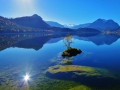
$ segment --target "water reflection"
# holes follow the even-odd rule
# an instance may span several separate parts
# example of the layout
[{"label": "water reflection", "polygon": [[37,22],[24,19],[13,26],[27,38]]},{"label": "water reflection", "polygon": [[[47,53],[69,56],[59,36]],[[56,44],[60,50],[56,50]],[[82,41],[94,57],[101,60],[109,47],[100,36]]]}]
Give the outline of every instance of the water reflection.
[{"label": "water reflection", "polygon": [[75,37],[80,40],[90,41],[96,44],[97,45],[104,45],[105,44],[110,45],[117,41],[120,37],[120,36],[113,34],[100,34],[100,35],[89,37],[81,37],[83,38],[79,37]]},{"label": "water reflection", "polygon": [[[62,36],[63,38],[66,34],[67,33],[63,33],[61,34],[56,34],[58,35],[50,34],[6,34],[0,35],[0,51],[10,47],[29,48],[27,49],[32,48],[34,48],[32,49],[38,50],[42,48],[45,43],[50,42],[48,43],[53,43],[53,41],[50,41],[54,39],[54,42],[56,42],[62,39],[61,38]],[[91,35],[84,34],[80,35],[82,34],[77,34],[77,37],[76,34],[72,34],[70,35],[74,35],[76,39],[88,41],[90,41],[96,44],[97,45],[103,45],[105,44],[110,45],[115,42],[120,38],[120,36],[114,34],[114,35],[101,34],[96,36],[93,34],[94,35],[90,34]],[[56,39],[56,38],[60,38],[60,39]]]}]

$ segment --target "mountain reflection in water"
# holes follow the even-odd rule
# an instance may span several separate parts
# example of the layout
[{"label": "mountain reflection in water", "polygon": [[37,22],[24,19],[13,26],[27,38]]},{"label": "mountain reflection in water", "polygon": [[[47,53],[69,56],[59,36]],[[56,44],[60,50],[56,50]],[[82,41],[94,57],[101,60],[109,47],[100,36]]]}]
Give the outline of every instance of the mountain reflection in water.
[{"label": "mountain reflection in water", "polygon": [[[0,50],[3,50],[10,47],[29,48],[27,49],[32,48],[34,48],[32,49],[38,50],[43,47],[44,44],[47,43],[54,43],[60,41],[62,37],[63,38],[66,34],[67,33],[64,33],[60,34],[56,34],[58,35],[50,34],[6,34],[8,35],[4,34],[0,35]],[[116,35],[103,34],[97,35],[95,36],[94,34],[93,36],[91,35],[86,34],[82,35],[78,35],[70,34],[75,36],[74,38],[81,40],[88,41],[95,43],[97,45],[102,45],[106,44],[109,45],[113,43],[119,39],[120,37],[120,36]]]}]

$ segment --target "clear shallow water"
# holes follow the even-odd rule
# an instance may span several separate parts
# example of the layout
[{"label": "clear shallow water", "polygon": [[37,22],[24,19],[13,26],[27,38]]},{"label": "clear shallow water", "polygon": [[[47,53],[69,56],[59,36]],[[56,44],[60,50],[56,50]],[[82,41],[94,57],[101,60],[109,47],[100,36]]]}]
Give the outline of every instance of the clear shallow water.
[{"label": "clear shallow water", "polygon": [[[86,36],[78,36],[74,35],[73,40],[73,44],[72,42],[71,47],[74,47],[82,50],[82,53],[74,57],[72,57],[72,65],[83,66],[91,67],[95,68],[104,69],[108,70],[110,73],[108,74],[113,74],[117,79],[106,82],[106,81],[101,82],[97,81],[97,78],[95,83],[99,83],[97,84],[89,84],[89,80],[88,79],[87,82],[85,77],[82,79],[86,81],[85,83],[83,82],[71,80],[65,80],[57,78],[51,78],[46,76],[45,72],[50,66],[59,65],[63,59],[61,56],[61,54],[66,48],[62,40],[62,39],[66,34],[53,35],[51,34],[20,34],[15,35],[17,34],[10,35],[12,34],[7,34],[5,35],[0,35],[0,90],[37,90],[41,89],[42,90],[68,90],[78,86],[78,89],[74,89],[74,90],[78,90],[81,88],[84,90],[119,90],[120,72],[119,74],[120,68],[120,50],[119,46],[120,42],[119,36],[115,35],[108,35]],[[24,77],[28,72],[30,76],[30,80],[26,82],[25,80],[24,82]],[[108,83],[107,86],[102,82]],[[97,85],[100,84],[103,83],[102,86]]]}]

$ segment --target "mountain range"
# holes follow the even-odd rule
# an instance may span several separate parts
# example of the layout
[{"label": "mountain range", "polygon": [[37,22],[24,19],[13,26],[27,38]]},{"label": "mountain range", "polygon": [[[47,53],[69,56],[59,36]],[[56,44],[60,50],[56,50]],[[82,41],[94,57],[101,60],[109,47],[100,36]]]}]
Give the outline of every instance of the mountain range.
[{"label": "mountain range", "polygon": [[1,16],[0,17],[0,33],[32,33],[49,32],[53,33],[58,32],[65,32],[70,33],[68,32],[78,33],[93,32],[97,32],[98,35],[98,31],[100,34],[100,31],[105,30],[103,31],[108,30],[120,30],[120,26],[115,22],[112,20],[97,19],[97,20],[91,23],[82,24],[78,25],[72,25],[72,28],[70,24],[70,28],[69,26],[62,25],[56,22],[50,21],[44,21],[41,17],[36,14],[35,14],[31,16],[27,16],[15,18],[5,18]]},{"label": "mountain range", "polygon": [[[71,26],[73,27],[68,27],[72,29],[86,28],[91,28],[99,30],[115,30],[119,28],[120,27],[118,23],[117,23],[111,19],[107,20],[103,19],[96,19],[98,20],[93,21],[95,22],[82,24]],[[62,25],[58,24],[60,25],[58,26],[59,25],[56,26],[54,22],[53,26],[57,27],[61,26],[64,27],[66,27],[66,25]],[[49,23],[52,23],[52,21],[50,21],[50,22],[47,24],[52,25],[50,24]],[[57,23],[57,22],[56,21],[56,23]]]},{"label": "mountain range", "polygon": [[[35,14],[31,16],[27,16],[15,18],[11,18],[9,19],[10,18],[5,18],[1,16],[0,17],[0,33],[39,33],[43,32],[41,33],[46,32],[53,33],[60,32],[58,33],[62,32],[66,32],[68,33],[70,32],[74,32],[74,29],[72,29],[60,26],[59,23],[55,24],[57,22],[51,23],[55,25],[47,25],[49,24],[47,23],[51,24],[49,23],[51,22],[45,22],[41,17],[36,14]],[[85,30],[85,27],[84,30],[86,31],[88,30]],[[98,32],[98,30],[95,31]],[[92,33],[92,28],[91,31]]]}]

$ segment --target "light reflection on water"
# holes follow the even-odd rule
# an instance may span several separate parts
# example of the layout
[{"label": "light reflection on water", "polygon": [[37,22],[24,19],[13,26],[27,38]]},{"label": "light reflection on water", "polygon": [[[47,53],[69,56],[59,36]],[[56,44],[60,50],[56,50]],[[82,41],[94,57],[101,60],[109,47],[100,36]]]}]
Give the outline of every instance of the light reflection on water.
[{"label": "light reflection on water", "polygon": [[[52,66],[58,64],[62,61],[61,52],[65,50],[66,48],[61,39],[64,36],[58,35],[59,36],[55,36],[47,35],[49,36],[31,35],[19,35],[18,39],[17,37],[16,39],[14,34],[8,37],[4,35],[0,36],[2,38],[0,46],[0,73],[0,80],[1,80],[0,84],[0,88],[1,90],[7,88],[13,88],[10,90],[17,88],[24,88],[24,86],[19,82],[23,79],[22,75],[25,75],[26,72],[30,72],[32,75],[31,79],[33,80],[31,82],[27,81],[30,86],[30,88],[36,87],[33,85],[37,84],[45,82],[44,83],[44,84],[48,82],[47,80],[49,80],[45,75],[45,70],[50,66]],[[72,64],[74,65],[78,65],[94,67],[107,69],[108,70],[115,74],[117,78],[120,78],[120,72],[119,74],[120,68],[119,62],[120,58],[119,56],[120,54],[120,50],[119,45],[120,41],[118,37],[112,36],[103,36],[99,35],[97,36],[85,37],[81,37],[75,36],[73,42],[74,42],[71,46],[82,50],[82,53],[72,58]],[[42,85],[37,85],[43,87],[44,87],[44,85],[40,84]],[[106,37],[109,37],[108,41],[107,41]],[[34,90],[37,90],[38,88],[36,85],[37,89]]]}]

